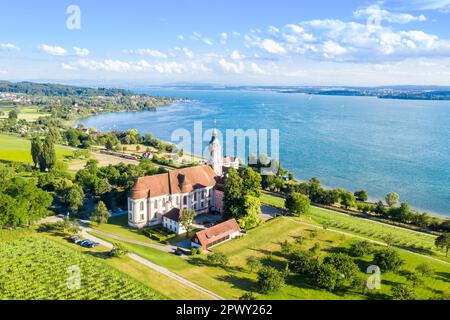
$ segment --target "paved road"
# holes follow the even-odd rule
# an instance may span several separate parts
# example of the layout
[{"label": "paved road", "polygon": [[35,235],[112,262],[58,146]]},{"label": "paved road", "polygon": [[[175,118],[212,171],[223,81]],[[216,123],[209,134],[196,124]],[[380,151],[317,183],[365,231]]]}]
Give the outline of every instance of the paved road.
[{"label": "paved road", "polygon": [[[192,282],[180,276],[165,268],[155,264],[133,253],[129,253],[127,256],[136,261],[175,280],[180,283],[209,296],[213,299],[218,300],[226,300],[219,295]],[[82,226],[81,235],[85,238],[97,242],[110,249],[114,246],[110,243],[97,237],[87,232],[91,232],[94,230]],[[150,244],[145,243],[146,247]],[[126,241],[130,243],[130,240]],[[144,243],[140,244],[144,245]],[[97,230],[94,231],[98,232]]]}]

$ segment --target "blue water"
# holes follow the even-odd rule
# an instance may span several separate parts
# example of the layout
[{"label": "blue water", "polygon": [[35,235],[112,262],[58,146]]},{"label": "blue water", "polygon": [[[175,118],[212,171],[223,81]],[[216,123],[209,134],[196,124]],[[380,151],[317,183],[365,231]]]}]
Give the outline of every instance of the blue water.
[{"label": "blue water", "polygon": [[423,101],[383,100],[370,97],[313,96],[270,92],[238,91],[214,91],[157,89],[145,91],[150,94],[190,98],[194,101],[160,109],[156,112],[125,113],[98,115],[81,121],[84,125],[101,131],[137,129],[142,133],[151,132],[158,138],[169,140],[174,129],[185,128],[192,131],[194,121],[203,120],[204,129],[212,127],[215,119],[219,129],[280,129],[280,159],[284,167],[293,172],[297,179],[305,180],[317,176],[324,185],[335,188],[340,187],[350,190],[367,189],[372,199],[382,199],[386,193],[394,191],[400,194],[402,201],[407,201],[415,208],[437,214],[450,215],[450,102]]}]

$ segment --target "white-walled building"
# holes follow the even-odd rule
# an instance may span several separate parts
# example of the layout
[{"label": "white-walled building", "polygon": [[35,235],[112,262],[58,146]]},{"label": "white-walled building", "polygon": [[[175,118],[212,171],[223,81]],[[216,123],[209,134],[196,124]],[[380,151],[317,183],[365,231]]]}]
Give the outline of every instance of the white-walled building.
[{"label": "white-walled building", "polygon": [[208,148],[209,156],[208,165],[199,166],[171,171],[167,173],[139,178],[133,187],[128,197],[128,220],[131,227],[140,228],[162,224],[166,228],[178,234],[186,233],[179,222],[183,210],[192,209],[198,214],[212,212],[223,213],[223,191],[221,184],[224,168],[239,167],[239,159],[228,157],[222,158],[221,146],[215,131]]}]

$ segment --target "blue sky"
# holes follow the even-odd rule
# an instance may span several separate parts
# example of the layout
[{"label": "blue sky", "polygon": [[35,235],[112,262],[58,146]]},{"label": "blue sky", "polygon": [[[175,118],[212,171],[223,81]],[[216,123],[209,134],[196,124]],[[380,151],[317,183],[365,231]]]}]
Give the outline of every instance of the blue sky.
[{"label": "blue sky", "polygon": [[[342,85],[433,84],[450,86],[450,0],[430,0],[342,1],[320,0],[311,1],[235,0],[95,1],[38,1],[24,0],[8,1],[0,0],[0,78],[10,80],[36,80],[108,82],[132,84],[162,84],[176,82],[205,82],[221,84]],[[67,7],[75,4],[80,10],[80,29],[71,30],[67,28]]]}]

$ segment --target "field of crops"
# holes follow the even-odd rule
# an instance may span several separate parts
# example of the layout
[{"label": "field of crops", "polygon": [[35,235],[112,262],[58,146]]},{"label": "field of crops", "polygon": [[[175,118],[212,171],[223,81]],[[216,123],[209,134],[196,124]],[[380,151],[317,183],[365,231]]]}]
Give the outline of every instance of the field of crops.
[{"label": "field of crops", "polygon": [[105,264],[97,261],[92,257],[35,234],[29,234],[13,240],[5,233],[0,233],[0,300],[83,300],[147,300],[166,299],[162,295],[138,282],[125,274],[118,271]]}]

